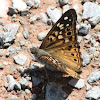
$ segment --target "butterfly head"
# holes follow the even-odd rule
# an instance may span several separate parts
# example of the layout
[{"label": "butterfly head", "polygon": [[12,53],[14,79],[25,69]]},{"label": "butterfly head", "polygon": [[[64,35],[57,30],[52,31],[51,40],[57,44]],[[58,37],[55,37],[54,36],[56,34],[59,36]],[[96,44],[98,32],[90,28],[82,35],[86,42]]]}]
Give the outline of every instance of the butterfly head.
[{"label": "butterfly head", "polygon": [[39,57],[43,55],[49,55],[50,57],[50,54],[49,54],[45,51],[42,49],[40,49],[35,47],[31,47],[33,48],[30,48],[31,53],[35,55],[37,57]]}]

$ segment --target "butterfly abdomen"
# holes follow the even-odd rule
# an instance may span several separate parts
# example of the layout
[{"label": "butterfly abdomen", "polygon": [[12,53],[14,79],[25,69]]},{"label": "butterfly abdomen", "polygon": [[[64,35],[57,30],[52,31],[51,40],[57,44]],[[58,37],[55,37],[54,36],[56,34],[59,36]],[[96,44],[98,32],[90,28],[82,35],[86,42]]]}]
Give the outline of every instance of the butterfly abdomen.
[{"label": "butterfly abdomen", "polygon": [[[56,59],[51,56],[49,56],[45,55],[47,56],[43,55],[39,57],[40,60],[46,64],[48,69],[52,70],[53,71],[58,71],[56,70],[62,71],[64,70],[62,70],[57,66],[61,66],[61,63]],[[50,66],[49,68],[48,66],[49,64]]]}]

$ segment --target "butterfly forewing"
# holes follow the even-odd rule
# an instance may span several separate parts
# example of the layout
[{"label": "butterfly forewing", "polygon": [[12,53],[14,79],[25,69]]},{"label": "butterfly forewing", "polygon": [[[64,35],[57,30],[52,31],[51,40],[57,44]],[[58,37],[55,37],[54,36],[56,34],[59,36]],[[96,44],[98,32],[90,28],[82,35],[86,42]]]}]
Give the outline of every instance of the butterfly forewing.
[{"label": "butterfly forewing", "polygon": [[[77,72],[81,71],[80,70],[81,64],[82,61],[80,56],[79,47],[77,42],[76,25],[77,16],[75,10],[73,9],[71,9],[69,10],[62,15],[62,16],[56,23],[51,30],[47,35],[43,41],[40,47],[40,49],[42,49],[49,53],[52,57],[47,56],[43,55],[42,58],[46,59],[51,62],[58,66],[60,70],[62,70],[72,76],[78,78],[79,76]],[[59,61],[61,63],[58,63]],[[53,59],[50,58],[52,58],[53,56]],[[57,60],[58,62],[56,62]],[[57,63],[54,63],[55,62]]]},{"label": "butterfly forewing", "polygon": [[70,9],[69,11],[65,12],[62,16],[56,23],[47,35],[43,41],[40,47],[40,49],[46,49],[55,47],[59,45],[63,45],[61,44],[66,43],[72,41],[73,41],[73,42],[77,40],[76,37],[77,39],[75,31],[76,29],[76,20],[77,18],[76,13],[74,9]]}]

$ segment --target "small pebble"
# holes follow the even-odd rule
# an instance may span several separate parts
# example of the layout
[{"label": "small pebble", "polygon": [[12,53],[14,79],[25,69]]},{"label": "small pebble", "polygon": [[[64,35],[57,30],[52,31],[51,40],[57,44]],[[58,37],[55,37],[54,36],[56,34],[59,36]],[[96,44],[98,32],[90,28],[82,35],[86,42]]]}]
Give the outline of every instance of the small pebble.
[{"label": "small pebble", "polygon": [[18,55],[13,57],[14,61],[18,64],[20,65],[24,65],[26,63],[27,57],[24,55],[20,54]]},{"label": "small pebble", "polygon": [[100,78],[100,71],[99,70],[95,70],[95,71],[91,73],[87,79],[88,83],[92,83],[99,80]]},{"label": "small pebble", "polygon": [[84,80],[82,79],[77,80],[79,79],[72,79],[67,83],[70,85],[76,88],[80,89],[84,87]]},{"label": "small pebble", "polygon": [[79,27],[78,33],[80,34],[78,35],[84,36],[88,34],[89,30],[89,26],[86,24],[81,24]]},{"label": "small pebble", "polygon": [[91,99],[93,99],[98,100],[100,97],[100,87],[96,86],[93,87],[93,88],[86,93],[86,98]]}]

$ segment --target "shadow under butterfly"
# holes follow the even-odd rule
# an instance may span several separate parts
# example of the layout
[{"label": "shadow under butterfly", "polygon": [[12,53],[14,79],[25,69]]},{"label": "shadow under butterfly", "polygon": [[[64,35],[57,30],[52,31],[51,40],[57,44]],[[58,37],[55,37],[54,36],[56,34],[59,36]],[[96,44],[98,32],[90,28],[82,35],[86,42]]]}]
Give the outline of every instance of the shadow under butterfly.
[{"label": "shadow under butterfly", "polygon": [[82,61],[80,52],[80,48],[78,43],[77,41],[76,24],[77,18],[76,11],[73,9],[71,9],[69,10],[62,15],[62,16],[55,24],[44,39],[40,47],[41,48],[37,48],[35,47],[30,48],[31,53],[35,55],[39,60],[46,64],[47,64],[51,65],[48,67],[47,65],[46,67],[51,70],[55,70],[59,71],[64,72],[75,78],[79,78],[80,77],[79,74],[81,71]]}]

